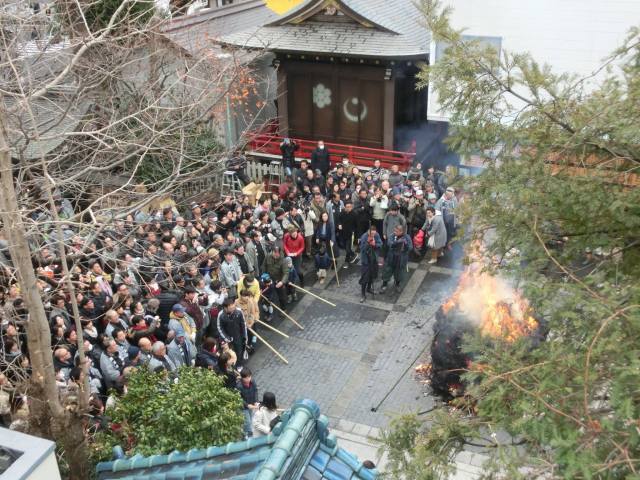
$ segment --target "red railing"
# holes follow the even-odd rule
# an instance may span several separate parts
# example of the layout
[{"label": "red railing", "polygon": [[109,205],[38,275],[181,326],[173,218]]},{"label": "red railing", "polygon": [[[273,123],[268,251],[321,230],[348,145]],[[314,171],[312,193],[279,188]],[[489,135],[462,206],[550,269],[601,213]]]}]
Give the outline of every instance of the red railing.
[{"label": "red railing", "polygon": [[[325,142],[325,147],[329,150],[332,167],[346,158],[352,164],[364,167],[373,167],[375,160],[380,160],[381,166],[388,169],[395,164],[399,166],[401,172],[409,169],[415,156],[415,152],[404,152],[332,143]],[[272,126],[268,126],[262,131],[249,134],[246,146],[246,151],[255,153],[281,156],[280,145],[284,138],[272,132]],[[300,146],[295,154],[297,158],[310,159],[312,151],[316,148],[318,142],[304,139],[292,139]]]}]

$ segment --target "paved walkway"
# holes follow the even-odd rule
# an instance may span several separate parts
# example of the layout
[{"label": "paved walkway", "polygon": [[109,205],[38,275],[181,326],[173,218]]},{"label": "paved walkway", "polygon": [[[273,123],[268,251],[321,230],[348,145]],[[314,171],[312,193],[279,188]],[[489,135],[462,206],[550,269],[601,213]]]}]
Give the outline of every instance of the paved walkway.
[{"label": "paved walkway", "polygon": [[[385,465],[374,440],[395,415],[407,412],[419,413],[432,409],[435,401],[428,388],[415,378],[414,367],[428,358],[434,314],[456,285],[459,273],[459,261],[445,258],[436,266],[428,266],[425,262],[409,264],[408,278],[400,294],[392,293],[380,294],[360,305],[359,265],[348,265],[344,269],[339,261],[339,286],[332,271],[324,286],[316,282],[309,290],[336,304],[334,308],[306,294],[289,313],[305,327],[301,331],[286,319],[279,319],[273,324],[291,337],[286,339],[263,328],[259,333],[289,360],[288,366],[266,348],[260,346],[249,362],[261,392],[268,390],[276,393],[279,405],[288,405],[299,398],[307,397],[317,401],[323,413],[329,416],[333,430],[340,439],[340,443],[360,457]],[[316,275],[306,274],[307,284]]]}]

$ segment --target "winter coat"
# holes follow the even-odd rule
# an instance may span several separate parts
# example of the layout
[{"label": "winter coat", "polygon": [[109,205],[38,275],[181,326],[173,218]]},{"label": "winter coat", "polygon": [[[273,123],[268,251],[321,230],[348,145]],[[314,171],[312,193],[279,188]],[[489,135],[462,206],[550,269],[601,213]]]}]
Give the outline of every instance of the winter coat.
[{"label": "winter coat", "polygon": [[388,208],[388,198],[386,195],[382,195],[379,200],[372,196],[370,200],[370,206],[372,209],[372,218],[375,220],[383,220],[387,212]]},{"label": "winter coat", "polygon": [[219,337],[230,343],[239,343],[246,344],[248,339],[246,321],[245,323],[245,318],[241,310],[236,309],[232,314],[229,314],[223,310],[219,313],[217,320],[217,326]]},{"label": "winter coat", "polygon": [[249,386],[245,386],[242,381],[243,380],[238,380],[236,389],[237,388],[240,394],[243,401],[243,408],[247,409],[249,404],[254,404],[258,403],[258,388],[256,382],[252,379]]},{"label": "winter coat", "polygon": [[388,180],[391,187],[392,188],[403,183],[404,183],[405,177],[400,172],[396,173],[390,172]]},{"label": "winter coat", "polygon": [[[204,307],[208,305],[208,299],[205,295],[201,298],[203,299],[201,303],[198,301],[194,302],[190,302],[184,299],[179,303],[186,309],[186,314],[190,316],[195,322],[196,329],[201,330],[204,324],[204,315],[201,306]],[[196,300],[201,297],[196,296]]]},{"label": "winter coat", "polygon": [[304,251],[305,244],[303,235],[299,233],[295,239],[291,235],[290,233],[285,234],[283,244],[285,253],[289,256],[299,257]]},{"label": "winter coat", "polygon": [[254,438],[268,435],[271,431],[270,425],[273,419],[275,419],[278,415],[277,410],[270,410],[263,406],[262,406],[257,410],[256,410],[253,416],[252,423],[253,436]]},{"label": "winter coat", "polygon": [[253,241],[248,241],[245,247],[245,257],[247,258],[247,262],[253,267],[254,272],[256,276],[260,276],[260,263],[258,257],[258,249]]},{"label": "winter coat", "polygon": [[447,234],[446,229],[442,215],[436,215],[429,221],[427,219],[421,229],[425,231],[429,238],[433,238],[433,249],[438,249],[442,248],[446,246],[447,240]]},{"label": "winter coat", "polygon": [[237,307],[243,312],[245,319],[247,328],[252,328],[257,320],[259,319],[260,314],[257,301],[254,297],[239,297],[237,301]]},{"label": "winter coat", "polygon": [[409,213],[407,219],[410,224],[420,227],[423,225],[426,219],[426,203],[424,199],[420,202],[414,197],[412,197],[409,203],[408,208]]},{"label": "winter coat", "polygon": [[252,296],[257,302],[260,298],[260,286],[258,280],[254,279],[254,281],[246,288],[244,284],[244,278],[238,282],[237,286],[238,296],[241,299],[241,292],[246,289],[252,293]]},{"label": "winter coat", "polygon": [[394,231],[395,227],[399,225],[403,227],[403,230],[406,234],[407,227],[407,223],[405,217],[401,213],[395,214],[387,213],[384,218],[383,225],[383,234],[386,239],[390,239],[394,235]]},{"label": "winter coat", "polygon": [[182,329],[189,338],[193,341],[195,341],[196,333],[197,328],[194,320],[186,312],[182,318],[176,316],[172,311],[170,317],[168,324],[169,329],[175,331]]},{"label": "winter coat", "polygon": [[326,146],[323,150],[318,148],[314,149],[311,155],[311,169],[315,171],[316,170],[320,170],[324,176],[330,169],[330,154]]},{"label": "winter coat", "polygon": [[[359,245],[361,253],[360,254],[361,265],[365,265],[369,263],[369,257],[366,255],[364,253],[368,244],[368,232],[367,232],[361,236],[359,240]],[[382,245],[382,241],[379,234],[376,232],[374,236],[375,242],[375,250],[380,249]]]},{"label": "winter coat", "polygon": [[231,263],[229,263],[225,260],[221,265],[220,270],[220,279],[223,285],[231,292],[235,293],[235,286],[242,276],[242,272],[238,261],[236,257],[234,256]]},{"label": "winter coat", "polygon": [[154,355],[153,354],[147,365],[148,369],[152,372],[155,372],[160,366],[164,370],[173,371],[177,368],[175,364],[167,354],[161,359]]},{"label": "winter coat", "polygon": [[371,212],[370,199],[368,196],[364,199],[361,199],[358,194],[353,202],[353,210],[356,215],[356,220],[358,225],[363,225],[368,224],[371,218]]},{"label": "winter coat", "polygon": [[287,168],[293,168],[295,163],[295,153],[299,148],[298,144],[296,144],[293,140],[288,143],[282,142],[280,145],[280,150],[282,154],[283,167]]},{"label": "winter coat", "polygon": [[195,363],[195,367],[206,368],[210,370],[215,370],[217,366],[218,362],[218,358],[216,354],[212,352],[205,350],[200,350],[196,355]]},{"label": "winter coat", "polygon": [[385,267],[390,267],[396,271],[405,269],[408,262],[409,251],[410,253],[413,249],[413,243],[409,235],[405,234],[399,237],[393,234],[387,239],[388,252],[385,261]]},{"label": "winter coat", "polygon": [[[195,345],[186,337],[182,345],[180,345],[175,338],[167,346],[167,355],[177,367],[184,366],[184,365],[193,366],[197,355],[197,351]],[[187,360],[184,355],[184,351],[188,352],[189,364]]]},{"label": "winter coat", "polygon": [[289,273],[282,255],[277,259],[273,257],[273,254],[268,254],[265,259],[262,270],[263,272],[268,273],[273,280],[274,283],[282,282],[284,283],[288,283],[288,279]]}]

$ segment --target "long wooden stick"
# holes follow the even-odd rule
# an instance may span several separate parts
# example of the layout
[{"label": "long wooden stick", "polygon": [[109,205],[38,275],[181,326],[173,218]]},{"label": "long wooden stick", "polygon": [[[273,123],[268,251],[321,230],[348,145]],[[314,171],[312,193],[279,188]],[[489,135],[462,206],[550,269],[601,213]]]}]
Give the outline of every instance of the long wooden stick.
[{"label": "long wooden stick", "polygon": [[335,273],[336,281],[338,286],[340,286],[339,278],[338,273],[337,265],[336,260],[334,255],[333,244],[331,241],[329,241],[330,249],[333,261]]},{"label": "long wooden stick", "polygon": [[290,364],[289,363],[286,358],[282,355],[272,346],[258,334],[251,328],[247,329],[260,340],[274,353],[286,364]]},{"label": "long wooden stick", "polygon": [[316,298],[328,304],[333,307],[336,307],[336,304],[333,303],[309,291],[299,286],[292,283],[288,284],[299,290]]},{"label": "long wooden stick", "polygon": [[263,295],[261,293],[261,297],[266,301],[275,309],[288,319],[294,323],[299,329],[304,330],[304,327],[300,324],[294,319],[276,305],[268,299]]},{"label": "long wooden stick", "polygon": [[287,334],[273,327],[267,323],[260,320],[256,320],[256,323],[258,323],[271,330],[277,333],[286,338],[290,338]]}]

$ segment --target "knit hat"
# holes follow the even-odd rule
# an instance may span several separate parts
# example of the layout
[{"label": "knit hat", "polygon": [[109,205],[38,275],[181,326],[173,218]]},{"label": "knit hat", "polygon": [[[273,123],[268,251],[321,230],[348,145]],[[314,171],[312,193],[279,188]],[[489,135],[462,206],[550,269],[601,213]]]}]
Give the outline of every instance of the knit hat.
[{"label": "knit hat", "polygon": [[435,193],[429,193],[427,198],[430,199],[436,199],[437,197]]}]

